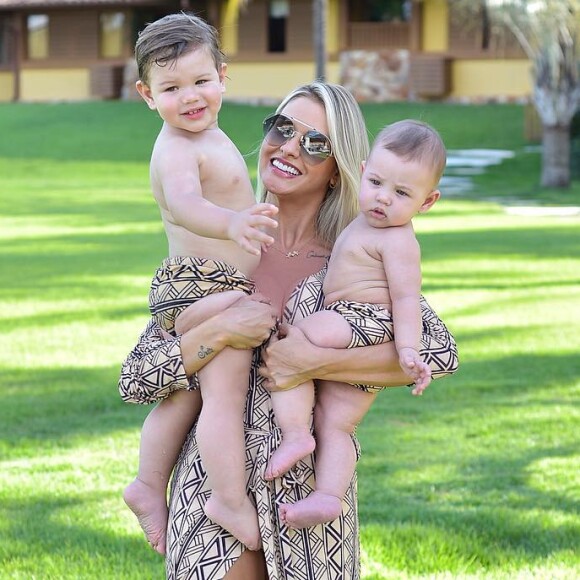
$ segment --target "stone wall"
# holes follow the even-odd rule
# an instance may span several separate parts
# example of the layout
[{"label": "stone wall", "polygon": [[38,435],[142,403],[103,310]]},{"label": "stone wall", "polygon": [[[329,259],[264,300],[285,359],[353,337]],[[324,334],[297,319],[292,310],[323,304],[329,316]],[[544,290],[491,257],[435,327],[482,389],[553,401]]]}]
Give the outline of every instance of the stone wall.
[{"label": "stone wall", "polygon": [[359,102],[382,102],[402,100],[407,100],[409,96],[409,82],[410,56],[408,50],[398,50],[367,51],[359,50],[342,52],[340,58],[340,83],[350,90]]}]

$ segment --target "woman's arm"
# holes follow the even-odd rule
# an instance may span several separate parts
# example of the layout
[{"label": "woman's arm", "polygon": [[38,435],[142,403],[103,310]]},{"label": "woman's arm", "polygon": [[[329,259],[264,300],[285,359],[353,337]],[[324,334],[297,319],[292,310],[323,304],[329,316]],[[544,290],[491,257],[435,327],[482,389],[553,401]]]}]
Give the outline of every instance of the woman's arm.
[{"label": "woman's arm", "polygon": [[240,299],[231,306],[183,334],[181,338],[181,352],[185,372],[189,377],[198,371],[217,354],[227,346],[238,349],[246,349],[255,348],[267,340],[276,324],[276,316],[275,312],[266,299],[261,294],[255,294]]},{"label": "woman's arm", "polygon": [[257,298],[248,296],[241,299],[229,308],[192,328],[179,337],[168,339],[159,326],[152,319],[140,337],[137,344],[129,354],[123,363],[119,383],[119,389],[122,399],[129,402],[148,404],[164,399],[176,390],[196,388],[195,374],[227,346],[242,349],[254,348],[268,338],[275,323],[275,313],[268,303]]},{"label": "woman's arm", "polygon": [[[344,349],[323,348],[312,344],[298,327],[283,324],[281,331],[282,340],[272,338],[263,355],[264,364],[260,369],[260,373],[267,379],[266,386],[272,390],[286,390],[311,379],[325,379],[348,383],[390,387],[406,385],[414,381],[400,369],[398,356],[393,341],[378,345]],[[421,297],[422,324],[423,332],[421,340],[421,356],[430,367],[433,380],[455,373],[458,368],[458,354],[455,340],[445,325],[425,300]]]},{"label": "woman's arm", "polygon": [[359,383],[378,386],[392,387],[405,385],[412,381],[401,369],[394,343],[390,342],[379,345],[360,347],[352,349],[336,349],[319,347],[310,342],[299,328],[289,325],[282,325],[281,330],[282,340],[273,337],[263,353],[263,364],[259,372],[267,379],[266,386],[272,390],[286,390],[312,379],[323,379],[349,383]]}]

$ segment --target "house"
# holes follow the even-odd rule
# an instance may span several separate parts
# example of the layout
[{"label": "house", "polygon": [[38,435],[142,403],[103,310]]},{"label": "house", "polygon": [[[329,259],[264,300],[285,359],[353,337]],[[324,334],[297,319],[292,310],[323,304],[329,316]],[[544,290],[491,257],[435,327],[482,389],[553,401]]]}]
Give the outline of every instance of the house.
[{"label": "house", "polygon": [[[199,14],[219,29],[223,48],[229,62],[226,98],[242,100],[279,99],[296,86],[316,77],[313,35],[313,0],[0,0],[0,101],[37,101],[101,99],[131,95],[133,81],[129,72],[135,38],[145,24],[165,14],[182,10]],[[453,99],[524,98],[531,94],[530,64],[514,39],[489,28],[484,17],[467,19],[444,0],[326,0],[325,37],[326,79],[347,85],[361,101],[415,98]]]}]

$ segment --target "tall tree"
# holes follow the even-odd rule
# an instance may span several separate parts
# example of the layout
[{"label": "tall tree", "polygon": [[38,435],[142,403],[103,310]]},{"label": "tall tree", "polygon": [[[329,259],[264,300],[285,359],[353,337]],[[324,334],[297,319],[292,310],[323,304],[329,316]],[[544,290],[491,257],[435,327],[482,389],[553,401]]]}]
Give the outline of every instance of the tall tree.
[{"label": "tall tree", "polygon": [[580,108],[580,0],[482,0],[476,3],[465,0],[449,0],[452,8],[467,10],[477,8],[480,15],[482,8],[489,19],[503,25],[513,33],[532,63],[533,91],[532,99],[543,126],[543,148],[541,185],[549,187],[568,187],[570,183],[570,128],[573,117]]},{"label": "tall tree", "polygon": [[327,9],[327,0],[313,0],[313,36],[315,53],[316,71],[316,78],[322,80],[326,80],[326,63],[327,59],[326,48],[326,31]]}]

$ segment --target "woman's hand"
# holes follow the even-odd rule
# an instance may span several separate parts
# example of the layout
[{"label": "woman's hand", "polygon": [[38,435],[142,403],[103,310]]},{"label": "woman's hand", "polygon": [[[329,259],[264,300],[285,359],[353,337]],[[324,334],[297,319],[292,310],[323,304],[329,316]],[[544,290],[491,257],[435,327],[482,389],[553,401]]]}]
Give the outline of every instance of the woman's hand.
[{"label": "woman's hand", "polygon": [[282,324],[279,329],[278,336],[274,335],[262,352],[263,365],[259,369],[259,373],[266,379],[265,386],[271,391],[287,390],[297,386],[315,377],[314,369],[316,365],[315,351],[317,347],[310,342],[299,328],[288,324]]},{"label": "woman's hand", "polygon": [[208,319],[187,331],[181,335],[180,346],[182,359],[186,375],[190,377],[204,366],[226,347],[232,347],[238,349],[251,349],[260,345],[269,337],[276,324],[276,314],[266,298],[258,293],[250,296],[244,296]]},{"label": "woman's hand", "polygon": [[327,348],[314,345],[298,327],[285,324],[280,327],[279,336],[271,338],[266,348],[262,352],[263,366],[258,370],[265,379],[265,387],[272,391],[287,390],[313,379],[327,380],[354,384],[357,383],[388,387],[402,386],[409,383],[409,378],[401,369],[393,341],[378,345],[348,349]]},{"label": "woman's hand", "polygon": [[244,296],[218,316],[220,320],[215,323],[221,323],[227,335],[226,342],[228,346],[239,349],[247,349],[256,347],[263,343],[270,335],[277,322],[276,313],[267,298],[257,292],[249,296]]}]

